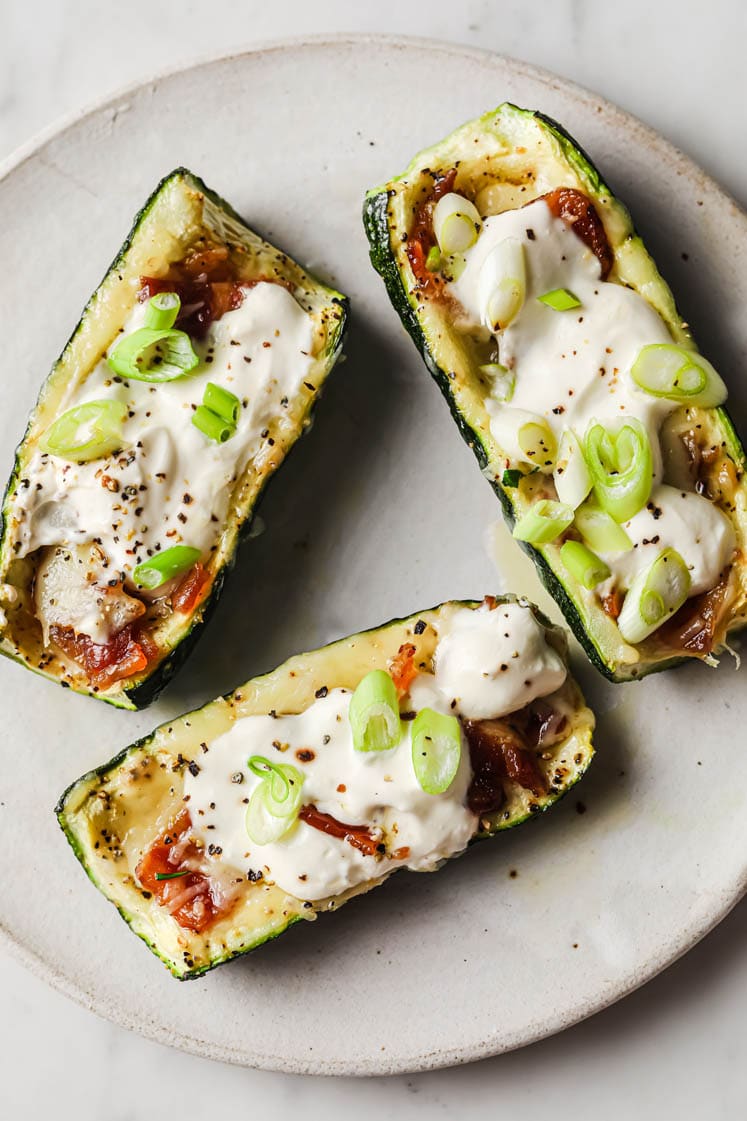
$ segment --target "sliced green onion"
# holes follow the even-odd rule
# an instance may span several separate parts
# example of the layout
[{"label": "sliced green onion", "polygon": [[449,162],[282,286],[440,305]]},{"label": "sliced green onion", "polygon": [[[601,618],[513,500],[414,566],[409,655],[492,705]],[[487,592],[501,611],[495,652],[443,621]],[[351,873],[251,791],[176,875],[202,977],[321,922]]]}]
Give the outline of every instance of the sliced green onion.
[{"label": "sliced green onion", "polygon": [[576,510],[574,523],[590,549],[597,553],[609,553],[626,552],[633,548],[632,542],[625,530],[609,514],[590,500]]},{"label": "sliced green onion", "polygon": [[714,367],[702,356],[687,348],[671,344],[650,344],[642,348],[631,367],[631,375],[637,386],[653,396],[667,398],[678,402],[706,407],[714,407],[720,405],[726,400],[728,393],[726,386]]},{"label": "sliced green onion", "polygon": [[543,499],[536,502],[517,522],[513,531],[513,538],[533,544],[544,544],[555,540],[573,522],[574,512],[571,507],[553,500]]},{"label": "sliced green onion", "polygon": [[155,881],[165,881],[183,877],[189,874],[189,870],[184,870],[180,871],[176,871],[171,873],[155,873]]},{"label": "sliced green onion", "polygon": [[492,380],[491,395],[494,399],[503,403],[509,403],[514,395],[516,380],[515,373],[499,363],[487,363],[478,368]]},{"label": "sliced green onion", "polygon": [[456,253],[446,257],[442,257],[441,266],[441,273],[449,282],[457,281],[464,271],[467,262],[464,254]]},{"label": "sliced green onion", "polygon": [[88,402],[69,409],[58,418],[43,435],[40,441],[41,450],[71,461],[84,462],[103,457],[122,448],[122,432],[128,409],[124,403],[109,399]]},{"label": "sliced green onion", "polygon": [[145,327],[157,330],[165,330],[173,327],[181,307],[181,300],[176,292],[162,292],[152,297],[147,304],[144,323]]},{"label": "sliced green onion", "polygon": [[561,437],[554,474],[554,480],[558,499],[574,508],[578,507],[588,495],[592,485],[592,479],[586,463],[581,445],[575,433],[570,429],[565,429]]},{"label": "sliced green onion", "polygon": [[206,436],[215,442],[222,444],[235,435],[236,430],[235,425],[225,420],[210,409],[200,404],[191,416],[192,424]]},{"label": "sliced green onion", "polygon": [[523,244],[516,238],[506,238],[495,246],[483,262],[478,279],[478,300],[483,324],[493,333],[508,326],[517,315],[524,303],[526,292],[526,272]]},{"label": "sliced green onion", "polygon": [[449,193],[442,196],[437,202],[433,211],[433,230],[441,252],[447,255],[463,252],[475,244],[482,222],[478,211],[472,202],[456,193]]},{"label": "sliced green onion", "polygon": [[626,641],[635,644],[641,642],[680,608],[687,598],[691,583],[691,577],[683,558],[675,549],[667,548],[661,552],[648,568],[637,575],[625,597],[622,609],[617,621],[620,632]]},{"label": "sliced green onion", "polygon": [[557,458],[557,444],[553,433],[548,424],[540,419],[523,424],[518,430],[518,444],[524,457],[530,463],[544,473],[548,473],[552,471]]},{"label": "sliced green onion", "polygon": [[600,423],[592,423],[585,436],[584,453],[591,477],[597,503],[619,523],[629,520],[645,505],[649,498],[653,482],[653,465],[651,445],[643,423],[631,417],[616,431],[604,428]]},{"label": "sliced green onion", "polygon": [[581,542],[569,540],[562,545],[560,552],[562,562],[575,580],[587,589],[591,589],[610,576],[611,572],[607,564]]},{"label": "sliced green onion", "polygon": [[228,390],[211,382],[208,382],[203,395],[203,405],[227,423],[235,426],[237,421],[240,409],[240,401],[238,397]]},{"label": "sliced green onion", "polygon": [[382,670],[373,670],[364,677],[355,690],[350,702],[349,717],[355,749],[359,751],[375,751],[391,749],[400,741],[400,723],[399,704],[396,689],[390,675]]},{"label": "sliced green onion", "polygon": [[506,469],[503,473],[501,481],[503,487],[510,488],[517,488],[524,477],[524,473],[516,469]]},{"label": "sliced green onion", "polygon": [[266,845],[282,838],[296,821],[301,802],[304,777],[298,769],[289,765],[276,764],[262,756],[252,756],[248,761],[248,769],[262,780],[255,788],[250,798],[245,820],[246,830],[251,840],[258,844]]},{"label": "sliced green onion", "polygon": [[133,572],[133,578],[136,585],[148,590],[152,590],[191,569],[201,556],[200,550],[189,546],[181,545],[176,545],[156,554],[136,567]]},{"label": "sliced green onion", "polygon": [[427,255],[425,264],[428,271],[433,272],[438,271],[441,261],[441,252],[438,247],[434,245],[430,249]]},{"label": "sliced green onion", "polygon": [[425,708],[419,711],[412,724],[411,734],[413,767],[418,783],[427,794],[435,795],[443,793],[449,788],[457,772],[461,756],[461,734],[458,720],[453,716],[439,713],[429,708]]},{"label": "sliced green onion", "polygon": [[569,290],[565,288],[557,288],[537,297],[538,301],[558,312],[570,310],[581,306],[581,301]]},{"label": "sliced green onion", "polygon": [[264,797],[267,809],[276,816],[286,816],[296,813],[300,805],[304,776],[298,769],[290,765],[273,763],[264,756],[254,755],[248,761],[248,768],[256,776],[261,778],[267,787]]},{"label": "sliced green onion", "polygon": [[124,378],[155,383],[167,382],[184,376],[198,365],[199,359],[186,332],[174,329],[157,329],[143,327],[122,338],[108,358],[108,364],[119,375]]},{"label": "sliced green onion", "polygon": [[497,405],[491,410],[490,431],[503,456],[508,460],[510,465],[518,467],[523,464],[528,464],[536,471],[551,474],[555,464],[557,453],[557,444],[552,431],[542,415],[508,405]]}]

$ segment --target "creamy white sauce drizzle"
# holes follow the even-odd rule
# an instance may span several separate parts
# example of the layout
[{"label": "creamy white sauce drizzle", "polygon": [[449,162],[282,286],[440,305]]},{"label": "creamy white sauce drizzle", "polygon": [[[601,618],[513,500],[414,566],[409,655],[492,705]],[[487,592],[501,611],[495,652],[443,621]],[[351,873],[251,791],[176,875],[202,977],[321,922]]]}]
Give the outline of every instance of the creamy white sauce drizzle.
[{"label": "creamy white sauce drizzle", "polygon": [[629,551],[603,557],[615,575],[598,589],[603,595],[615,585],[628,589],[638,573],[649,566],[663,549],[672,547],[681,555],[691,575],[690,597],[711,589],[733,555],[736,544],[734,528],[727,516],[713,503],[703,496],[662,484],[653,489],[649,503],[623,526],[634,545]]},{"label": "creamy white sauce drizzle", "polygon": [[[487,218],[476,244],[466,253],[467,267],[450,288],[472,323],[480,323],[478,280],[483,261],[497,244],[507,237],[519,239],[524,249],[527,285],[525,302],[514,321],[498,335],[500,362],[514,371],[517,380],[510,405],[489,402],[494,413],[520,409],[542,416],[559,438],[565,427],[571,427],[582,437],[592,419],[608,422],[633,415],[644,422],[654,447],[658,446],[658,430],[665,416],[674,409],[672,403],[641,392],[630,377],[629,370],[642,345],[673,342],[665,323],[640,294],[621,285],[600,279],[600,261],[562,218],[556,218],[542,199],[524,207]],[[560,313],[539,302],[538,297],[556,288],[568,288],[581,302],[580,308]]]},{"label": "creamy white sauce drizzle", "polygon": [[[653,450],[653,489],[650,503],[625,526],[635,546],[630,552],[605,556],[613,577],[599,589],[603,594],[615,585],[627,590],[636,573],[649,564],[668,545],[680,552],[692,574],[691,596],[714,586],[736,548],[732,523],[713,503],[692,492],[685,495],[661,483],[663,471],[659,434],[663,421],[678,405],[645,393],[634,384],[629,370],[643,345],[673,342],[666,324],[640,294],[620,284],[601,280],[599,260],[564,220],[554,216],[544,200],[486,218],[476,244],[466,253],[466,268],[448,288],[464,309],[463,327],[480,331],[479,270],[492,249],[505,238],[519,239],[524,249],[527,285],[525,302],[513,322],[496,336],[500,363],[511,369],[516,377],[514,395],[508,405],[487,398],[493,436],[513,465],[522,462],[517,430],[539,414],[559,439],[568,426],[582,439],[592,420],[611,426],[633,416],[644,424]],[[556,288],[567,288],[582,302],[579,308],[558,313],[536,298]],[[654,519],[651,507],[661,508],[661,517]]]},{"label": "creamy white sauce drizzle", "polygon": [[[446,793],[427,795],[417,783],[412,764],[411,721],[403,722],[401,739],[390,751],[362,753],[354,750],[348,716],[351,692],[334,688],[299,714],[280,716],[258,715],[239,718],[229,731],[212,742],[197,760],[200,771],[184,773],[184,790],[195,831],[218,858],[245,873],[254,870],[298,898],[318,901],[402,867],[427,871],[465,848],[477,827],[477,818],[464,803],[472,772],[464,735],[459,770]],[[526,606],[512,605],[506,608],[457,609],[440,627],[434,674],[419,673],[402,705],[403,712],[430,707],[438,711],[497,716],[519,708],[532,698],[554,692],[566,678],[565,668]],[[297,767],[304,777],[302,801],[346,824],[364,826],[385,846],[386,855],[365,855],[344,839],[333,837],[299,819],[285,837],[268,845],[254,845],[245,829],[247,802],[259,780],[246,766],[252,754]],[[519,650],[515,673],[500,673],[501,659]],[[523,682],[531,672],[533,684],[530,690]]]},{"label": "creamy white sauce drizzle", "polygon": [[455,711],[468,718],[479,719],[503,716],[560,687],[566,676],[565,664],[559,654],[548,645],[545,632],[532,613],[518,604],[511,603],[497,606],[494,610],[462,611],[453,619],[447,633],[440,639],[435,656],[435,681],[444,695],[456,701]]},{"label": "creamy white sauce drizzle", "polygon": [[[162,384],[118,380],[104,359],[61,405],[58,413],[92,400],[111,399],[126,402],[129,413],[124,425],[123,454],[78,465],[37,451],[25,469],[32,486],[17,489],[12,505],[11,532],[19,546],[15,555],[24,556],[43,546],[79,544],[98,538],[109,561],[107,579],[118,573],[128,574],[152,553],[182,543],[198,548],[205,562],[221,533],[234,484],[252,457],[260,463],[274,454],[266,433],[270,421],[280,417],[309,374],[313,341],[313,321],[283,286],[265,282],[244,289],[243,303],[211,325],[204,340],[193,342],[201,361],[192,375]],[[209,441],[191,422],[194,406],[200,405],[209,380],[233,392],[242,402],[235,435],[222,445]],[[142,325],[146,306],[137,304],[125,326],[125,334]],[[107,476],[116,492],[101,483]]]}]

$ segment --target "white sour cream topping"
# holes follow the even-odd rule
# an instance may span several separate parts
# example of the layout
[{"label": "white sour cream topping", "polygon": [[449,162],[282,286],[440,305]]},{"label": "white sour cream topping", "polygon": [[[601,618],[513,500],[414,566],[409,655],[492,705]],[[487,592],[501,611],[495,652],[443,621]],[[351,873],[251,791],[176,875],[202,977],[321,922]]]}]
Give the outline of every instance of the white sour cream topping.
[{"label": "white sour cream topping", "polygon": [[[702,497],[661,484],[662,460],[659,433],[664,418],[677,407],[676,403],[647,394],[635,385],[629,371],[643,345],[672,342],[667,325],[640,294],[620,284],[601,280],[599,260],[564,220],[555,217],[542,199],[530,204],[486,219],[475,245],[466,253],[466,266],[458,280],[448,285],[465,312],[464,324],[473,330],[481,324],[480,277],[483,261],[505,237],[521,241],[526,268],[526,298],[515,319],[497,335],[499,358],[515,375],[515,390],[509,405],[487,398],[493,437],[513,463],[521,460],[518,429],[539,414],[559,438],[570,426],[581,440],[593,419],[607,425],[635,416],[646,428],[653,452],[654,484],[650,503],[624,526],[635,546],[631,551],[605,556],[613,576],[599,591],[618,586],[627,589],[638,571],[649,565],[666,546],[678,550],[692,574],[691,597],[714,586],[737,545],[732,525],[715,504]],[[538,297],[557,288],[567,288],[582,304],[574,310],[558,312],[538,301]]]},{"label": "white sour cream topping", "polygon": [[[202,361],[192,375],[156,385],[136,380],[123,384],[103,359],[60,407],[59,412],[92,400],[111,399],[126,402],[129,412],[124,427],[124,454],[79,464],[37,452],[25,469],[33,487],[17,489],[12,506],[12,526],[21,557],[44,545],[79,544],[98,538],[114,572],[129,573],[153,551],[182,543],[198,548],[205,558],[221,533],[234,483],[252,457],[269,457],[274,453],[265,436],[269,421],[283,415],[283,397],[290,401],[308,376],[313,342],[313,321],[284,287],[266,281],[245,289],[243,303],[211,325],[204,340],[192,342]],[[209,380],[229,390],[243,402],[234,436],[222,445],[209,441],[191,422],[194,406],[200,405]],[[143,325],[145,305],[137,305],[125,325],[125,334]],[[108,476],[110,489],[101,483]]]},{"label": "white sour cream topping", "polygon": [[438,687],[445,696],[456,701],[455,711],[468,718],[479,719],[503,716],[560,687],[566,676],[566,668],[560,655],[548,645],[544,630],[529,610],[516,604],[499,605],[495,610],[461,611],[452,622],[447,633],[440,639],[435,656],[435,678]]},{"label": "white sour cream topping", "polygon": [[[633,415],[644,423],[654,449],[658,448],[658,430],[674,404],[639,391],[629,374],[630,368],[643,345],[673,342],[664,322],[640,294],[621,285],[600,280],[600,261],[562,218],[556,218],[542,199],[528,205],[487,218],[475,245],[466,254],[467,264],[459,279],[448,287],[466,311],[470,323],[480,324],[479,279],[482,264],[493,248],[507,237],[518,239],[523,246],[526,265],[526,298],[515,320],[498,335],[500,362],[516,374],[515,392],[509,405],[489,402],[490,411],[508,416],[514,408],[543,416],[559,439],[563,429],[571,426],[581,438],[594,418],[606,423]],[[578,308],[560,313],[539,302],[538,297],[557,288],[568,288],[582,303]],[[501,446],[505,423],[493,435]]]},{"label": "white sour cream topping", "polygon": [[623,526],[634,545],[631,550],[604,557],[615,576],[599,589],[602,595],[615,584],[625,589],[629,588],[637,574],[652,563],[663,549],[672,547],[681,555],[691,575],[690,597],[711,589],[734,552],[736,541],[733,525],[722,511],[708,499],[693,492],[686,492],[663,484],[654,488],[648,504]]},{"label": "white sour cream topping", "polygon": [[[298,898],[317,901],[378,878],[399,866],[428,871],[465,848],[476,829],[477,817],[464,805],[472,773],[464,735],[459,769],[449,789],[441,795],[427,795],[417,782],[412,765],[411,721],[403,722],[400,742],[391,750],[365,753],[354,750],[348,715],[351,692],[332,688],[300,714],[280,716],[258,715],[243,717],[198,756],[199,772],[184,772],[184,791],[195,831],[221,860],[242,871],[262,871],[265,877]],[[556,690],[565,678],[565,668],[528,609],[513,604],[509,609],[459,609],[445,621],[438,640],[435,675],[422,673],[414,681],[404,709],[431,708],[450,713],[456,683],[462,696],[459,710],[493,717],[519,708],[530,699]],[[274,762],[294,765],[304,776],[302,802],[347,824],[363,826],[385,845],[387,856],[365,855],[344,839],[333,837],[299,819],[281,840],[263,846],[252,843],[245,829],[247,802],[259,781],[246,765],[251,755],[261,755]],[[519,661],[535,680],[530,690],[517,672],[498,680],[501,652],[519,650]],[[528,641],[530,649],[525,655],[521,647]]]}]

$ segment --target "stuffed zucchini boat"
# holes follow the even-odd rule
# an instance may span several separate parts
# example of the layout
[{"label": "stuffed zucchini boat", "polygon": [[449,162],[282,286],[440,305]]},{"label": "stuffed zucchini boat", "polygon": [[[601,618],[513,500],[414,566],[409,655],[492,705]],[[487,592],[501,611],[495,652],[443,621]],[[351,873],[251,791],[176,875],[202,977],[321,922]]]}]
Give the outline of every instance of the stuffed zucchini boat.
[{"label": "stuffed zucchini boat", "polygon": [[4,502],[0,559],[1,651],[61,684],[129,709],[148,705],[182,661],[213,605],[264,487],[306,427],[319,392],[341,349],[348,302],[248,228],[229,206],[186,169],[177,169],[161,182],[138,215],[128,239],[87,306],[78,325],[44,385],[20,447]]},{"label": "stuffed zucchini boat", "polygon": [[298,656],[201,709],[163,726],[66,790],[57,808],[59,821],[88,876],[177,978],[192,978],[275,937],[300,919],[311,919],[378,885],[399,867],[430,872],[475,841],[516,825],[548,808],[580,778],[591,760],[594,719],[567,667],[565,636],[523,599],[487,597],[481,604],[452,602]]},{"label": "stuffed zucchini boat", "polygon": [[586,155],[559,125],[540,114],[504,104],[417,155],[403,174],[367,194],[363,211],[373,265],[384,279],[390,297],[502,503],[507,519],[596,667],[613,680],[628,681],[693,656],[709,662],[747,617],[745,542],[747,503],[744,451],[723,405],[727,390],[715,369],[698,351],[667,286],[634,229],[626,208],[613,196]]}]

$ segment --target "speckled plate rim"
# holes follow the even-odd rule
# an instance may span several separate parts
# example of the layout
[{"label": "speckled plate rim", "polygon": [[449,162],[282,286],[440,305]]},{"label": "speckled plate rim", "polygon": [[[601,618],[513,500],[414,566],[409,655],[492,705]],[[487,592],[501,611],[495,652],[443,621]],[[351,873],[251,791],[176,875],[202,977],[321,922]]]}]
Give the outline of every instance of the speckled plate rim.
[{"label": "speckled plate rim", "polygon": [[[0,921],[0,943],[30,972],[84,1008],[147,1039],[203,1057],[232,1064],[287,1073],[347,1076],[383,1076],[450,1067],[512,1051],[553,1035],[613,1005],[661,973],[712,931],[747,894],[747,864],[728,890],[719,891],[718,903],[705,918],[682,930],[642,967],[623,978],[617,989],[571,1007],[556,1009],[526,1030],[488,1034],[477,1046],[459,1046],[395,1057],[377,1055],[369,1061],[353,1063],[258,1053],[248,1058],[243,1049],[218,1046],[186,1033],[175,1033],[162,1026],[124,1014],[113,1001],[103,1000],[65,975],[17,939]],[[733,197],[680,150],[634,116],[582,86],[535,65],[491,51],[427,38],[366,33],[341,33],[268,40],[237,51],[212,53],[159,71],[92,102],[44,128],[0,163],[0,181],[5,180],[51,142],[60,140],[91,115],[115,108],[138,90],[169,80],[172,76],[222,63],[274,52],[294,52],[306,46],[387,47],[492,63],[515,78],[525,78],[559,91],[577,102],[581,110],[601,116],[612,130],[624,132],[631,141],[653,150],[661,162],[684,180],[728,207],[747,244],[747,216]]]}]

